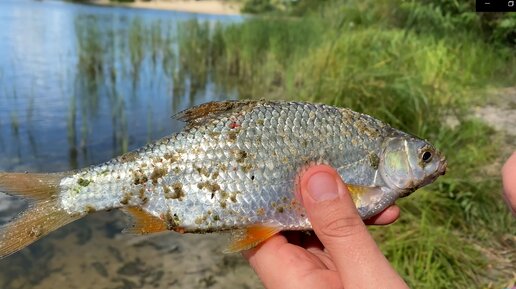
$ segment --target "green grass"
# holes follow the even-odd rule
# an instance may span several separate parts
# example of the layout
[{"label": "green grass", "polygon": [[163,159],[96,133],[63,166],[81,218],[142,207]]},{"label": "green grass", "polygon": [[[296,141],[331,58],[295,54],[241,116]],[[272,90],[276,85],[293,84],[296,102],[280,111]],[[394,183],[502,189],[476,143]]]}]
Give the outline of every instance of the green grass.
[{"label": "green grass", "polygon": [[[377,9],[371,9],[371,2],[348,1],[344,4],[330,4],[300,18],[271,16],[251,19],[241,24],[211,29],[192,21],[179,40],[180,45],[196,51],[194,55],[183,54],[183,62],[190,68],[201,64],[213,71],[216,82],[227,90],[236,89],[242,98],[290,99],[320,102],[347,107],[370,114],[401,129],[430,140],[449,157],[449,172],[436,183],[401,201],[402,215],[398,223],[392,226],[371,229],[386,255],[411,286],[418,288],[501,288],[513,282],[510,261],[502,254],[512,245],[507,239],[516,233],[513,219],[501,200],[499,176],[484,173],[497,159],[504,144],[501,136],[481,121],[470,116],[473,106],[484,103],[486,89],[515,83],[516,58],[511,48],[502,43],[492,43],[482,36],[482,28],[477,19],[460,19],[434,11],[422,13],[420,9],[412,15],[406,6],[397,8],[400,1],[382,1]],[[458,119],[458,126],[447,125],[445,119]],[[413,1],[408,4],[412,8],[419,2]],[[208,58],[210,64],[202,63]]]}]

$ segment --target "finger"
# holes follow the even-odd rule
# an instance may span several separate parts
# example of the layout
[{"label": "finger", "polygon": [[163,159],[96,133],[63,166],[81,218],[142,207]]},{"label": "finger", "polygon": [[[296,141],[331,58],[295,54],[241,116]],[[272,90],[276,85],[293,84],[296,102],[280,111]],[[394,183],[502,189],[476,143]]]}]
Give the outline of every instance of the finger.
[{"label": "finger", "polygon": [[[250,250],[241,253],[248,261],[264,284],[266,288],[301,288],[299,282],[301,282],[301,278],[305,277],[311,273],[324,268],[325,264],[316,256],[307,252],[302,248],[288,243],[286,237],[277,234],[260,245]],[[333,278],[339,278],[336,274]]]},{"label": "finger", "polygon": [[286,237],[280,234],[279,234],[270,238],[265,242],[249,250],[243,251],[242,254],[249,262],[253,268],[255,267],[259,267],[259,261],[263,259],[262,255],[267,255],[266,253],[270,251],[277,251],[282,246],[288,242]]},{"label": "finger", "polygon": [[[300,188],[302,200],[313,228],[319,239],[323,244],[331,256],[337,268],[344,287],[355,288],[407,288],[404,282],[389,264],[370,235],[361,219],[345,185],[336,171],[331,167],[320,165],[309,168],[301,177]],[[365,285],[364,280],[369,280]]]},{"label": "finger", "polygon": [[503,183],[504,193],[504,197],[511,210],[514,215],[516,215],[516,153],[515,151],[507,161],[503,167],[502,172]]},{"label": "finger", "polygon": [[[325,265],[327,269],[332,271],[337,272],[337,269],[331,257],[325,250],[313,247],[309,247],[308,249],[307,247],[307,251],[316,256]],[[341,278],[337,275],[339,279]]]},{"label": "finger", "polygon": [[368,225],[385,225],[390,224],[396,221],[398,218],[400,214],[400,210],[398,206],[394,205],[392,205],[377,215],[370,218],[366,220],[364,220],[364,223]]}]

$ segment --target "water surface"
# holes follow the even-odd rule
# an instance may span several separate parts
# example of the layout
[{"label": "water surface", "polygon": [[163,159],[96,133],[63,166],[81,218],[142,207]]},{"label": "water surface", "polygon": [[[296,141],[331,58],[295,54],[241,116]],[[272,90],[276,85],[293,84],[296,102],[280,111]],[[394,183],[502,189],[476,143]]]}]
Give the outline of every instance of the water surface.
[{"label": "water surface", "polygon": [[204,82],[193,81],[180,61],[188,51],[178,51],[178,41],[182,29],[187,29],[193,21],[211,26],[242,20],[237,16],[218,16],[165,11],[143,10],[124,8],[110,8],[50,1],[0,0],[0,95],[0,166],[5,170],[47,170],[57,171],[76,168],[106,160],[113,156],[168,134],[179,125],[170,118],[177,111],[205,101],[234,98],[236,94],[226,91],[216,91],[217,84],[210,81],[209,71]]}]

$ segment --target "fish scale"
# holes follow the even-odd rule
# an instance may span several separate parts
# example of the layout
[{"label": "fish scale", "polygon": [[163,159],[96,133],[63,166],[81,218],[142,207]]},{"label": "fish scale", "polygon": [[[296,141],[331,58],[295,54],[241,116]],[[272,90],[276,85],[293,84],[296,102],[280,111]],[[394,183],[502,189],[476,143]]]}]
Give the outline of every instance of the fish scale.
[{"label": "fish scale", "polygon": [[[164,154],[184,150],[178,157],[188,169],[183,169],[177,174],[171,174],[173,164],[163,164],[167,174],[157,186],[151,182],[149,173],[156,167],[161,167],[162,162],[146,161],[148,168],[144,173],[149,181],[143,185],[127,185],[126,179],[121,180],[119,185],[111,186],[110,190],[120,188],[134,196],[144,186],[147,203],[138,205],[155,216],[160,216],[168,213],[177,215],[180,221],[174,224],[192,231],[214,230],[244,226],[254,223],[275,221],[284,228],[309,229],[309,223],[301,208],[289,204],[294,201],[292,191],[295,177],[303,166],[311,163],[330,163],[338,167],[346,164],[345,153],[340,156],[331,153],[334,144],[347,141],[339,131],[347,128],[353,131],[350,136],[357,135],[354,125],[341,126],[336,118],[349,111],[341,111],[332,107],[298,103],[287,103],[281,106],[264,104],[249,111],[235,111],[221,119],[212,121],[205,125],[194,127],[190,131],[167,138],[161,144],[147,147],[137,158],[162,158]],[[185,189],[184,198],[166,200],[166,206],[161,205],[163,190],[157,189],[163,186],[170,187],[177,182]],[[216,170],[211,161],[223,164],[233,171],[228,174],[221,174],[214,180],[195,171],[196,166],[208,172]],[[243,172],[243,165],[238,163],[238,155],[245,151],[253,168],[248,172]],[[361,142],[353,147],[347,146],[348,151],[355,152],[351,155],[364,159],[364,146]],[[105,208],[94,203],[86,204],[82,201],[70,211],[81,211],[81,205],[101,210]],[[301,140],[311,138],[316,135],[321,137],[320,141],[302,146]],[[260,216],[256,214],[257,208],[269,208],[274,203],[279,209],[266,210],[267,214]],[[248,142],[256,135],[267,136],[268,142]],[[236,192],[244,197],[236,197],[247,201],[234,203],[228,196]],[[312,113],[314,117],[308,119],[313,121],[303,123],[301,118]],[[138,160],[133,165],[129,165],[129,176],[138,166]],[[276,151],[276,156],[252,153],[271,151]],[[218,137],[210,139],[208,132],[221,132]],[[242,189],[238,190],[230,185],[235,182],[240,182]],[[302,156],[306,157],[303,165],[294,161]],[[96,170],[84,174],[83,178],[89,179],[89,174],[95,175]],[[216,156],[207,152],[214,150],[223,153]],[[261,114],[264,116],[262,125],[257,124]],[[219,220],[207,217],[211,215],[219,215]],[[231,129],[232,122],[237,122],[239,126]],[[184,201],[193,205],[187,207],[183,205]],[[282,197],[287,197],[287,202],[281,202]],[[283,182],[278,186],[273,182]],[[297,128],[289,124],[298,124]],[[199,183],[205,186],[199,189]],[[119,194],[114,199],[121,199]],[[254,174],[254,181],[250,176]]]},{"label": "fish scale", "polygon": [[[54,178],[39,189],[51,194],[52,211],[57,209],[60,222],[66,223],[95,211],[120,208],[134,215],[137,221],[134,232],[147,233],[168,230],[197,233],[228,230],[239,231],[230,251],[240,250],[253,246],[281,230],[309,230],[311,226],[304,209],[294,193],[300,174],[311,165],[326,164],[334,167],[347,184],[360,216],[365,219],[375,215],[394,203],[397,198],[407,195],[434,180],[446,170],[446,162],[443,156],[428,142],[395,129],[365,114],[326,105],[297,102],[265,101],[227,101],[204,104],[179,113],[176,117],[188,123],[182,131],[102,164]],[[0,173],[0,186],[15,194],[32,196],[30,192],[20,184],[37,177],[45,180],[51,176]],[[18,246],[13,244],[9,236],[16,236],[27,244],[61,225],[47,222],[42,208],[39,219],[31,222],[45,222],[54,226],[36,237],[23,235],[23,230],[12,227],[10,235],[0,242],[0,257],[13,252]],[[35,205],[45,207],[42,202]]]},{"label": "fish scale", "polygon": [[[226,227],[230,228],[249,224],[240,222],[244,219],[240,216],[252,215],[250,208],[270,207],[271,203],[281,204],[280,199],[285,195],[290,203],[293,196],[291,190],[295,174],[299,172],[299,167],[294,164],[276,166],[273,161],[269,161],[258,159],[253,160],[254,164],[262,173],[249,184],[249,174],[254,172],[243,173],[240,166],[234,164],[234,157],[227,153],[234,149],[241,150],[262,151],[263,147],[244,142],[248,136],[244,127],[257,127],[250,124],[256,124],[256,113],[251,113],[243,117],[237,116],[243,129],[239,128],[235,142],[227,141],[221,142],[211,149],[225,151],[224,158],[214,159],[235,169],[235,174],[225,178],[221,174],[217,179],[217,184],[220,188],[215,193],[225,192],[226,194],[234,189],[227,185],[237,180],[245,185],[244,192],[239,192],[247,196],[248,207],[225,201],[219,197],[211,198],[205,188],[201,189],[191,186],[185,198],[195,205],[195,210],[183,209],[182,200],[168,200],[167,204],[170,212],[178,215],[180,222],[176,225],[195,230],[217,229]],[[280,114],[281,109],[270,107],[266,109],[265,116],[271,115],[272,119],[266,119],[262,128],[270,126],[269,132],[280,136],[272,139],[277,141],[266,150],[280,149],[282,157],[287,159],[297,157],[295,149],[299,144],[296,137],[286,138],[290,133],[288,123],[294,123],[292,115],[303,115],[298,110],[306,111],[306,105],[296,105],[296,110],[288,109],[286,113]],[[220,131],[222,139],[230,130],[228,122],[220,121],[214,123],[207,127],[199,127],[189,134],[186,142],[180,147],[186,150],[185,144],[195,148],[201,148],[208,142],[206,131]],[[281,214],[287,218],[274,218],[281,225],[289,228],[297,226],[301,228],[308,228],[308,222],[305,218],[301,220],[293,209],[287,206]],[[181,174],[164,179],[161,185],[170,185],[176,182],[183,184],[211,182],[208,177],[194,177],[189,169],[185,174]],[[318,132],[322,135],[332,134],[332,126],[326,126],[323,119],[314,118],[314,127],[302,126],[301,122],[297,133],[307,135],[309,129],[314,133]],[[209,157],[203,149],[196,154],[188,154],[186,165],[199,166],[207,170],[212,170]],[[277,178],[291,179],[287,184],[275,188],[273,184],[265,191],[259,191],[259,187],[253,184],[264,180],[269,182],[278,180],[276,178],[268,179],[259,176],[277,176]],[[148,208],[151,213],[158,216],[166,212],[150,209],[155,207],[153,200],[162,200],[151,195],[161,192],[158,190],[150,190],[149,205],[144,205],[143,209]],[[210,222],[210,220],[199,222],[199,219],[206,219],[208,212],[226,216],[219,221]],[[253,216],[248,220],[252,222],[268,221]],[[266,210],[274,213],[261,216],[267,218],[277,215],[273,210]],[[170,138],[170,144],[174,145],[175,141],[182,143],[179,139]],[[268,130],[262,129],[260,134],[266,134]],[[159,150],[158,155],[166,152],[166,150]],[[335,117],[331,117],[328,121],[333,122]],[[221,202],[227,207],[221,209]],[[261,195],[257,200],[253,195]],[[276,172],[268,172],[268,170],[279,170]],[[327,139],[327,143],[331,143],[331,139]],[[317,159],[323,156],[318,156],[313,159]],[[289,220],[286,224],[283,219]],[[228,121],[232,121],[230,116]]]}]

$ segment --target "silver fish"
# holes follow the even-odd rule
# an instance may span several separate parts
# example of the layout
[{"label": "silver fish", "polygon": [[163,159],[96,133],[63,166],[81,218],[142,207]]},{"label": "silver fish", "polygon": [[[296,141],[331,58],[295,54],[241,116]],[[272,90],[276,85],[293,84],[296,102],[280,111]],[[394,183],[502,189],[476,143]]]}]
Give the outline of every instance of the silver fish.
[{"label": "silver fish", "polygon": [[27,211],[0,230],[0,257],[4,257],[19,250],[55,229],[95,211],[119,208],[133,215],[137,223],[127,231],[143,234],[169,230],[196,233],[219,231],[234,231],[236,236],[228,251],[237,251],[252,247],[282,230],[309,230],[311,226],[303,208],[293,194],[298,177],[303,170],[314,164],[327,164],[334,167],[348,185],[360,216],[364,219],[370,218],[394,203],[397,199],[408,195],[417,189],[432,182],[446,171],[446,159],[431,144],[426,141],[395,129],[372,117],[343,108],[298,102],[260,101],[226,101],[206,103],[179,113],[176,117],[188,123],[182,131],[102,164],[71,173],[44,174],[0,173],[0,190],[6,193],[33,198],[34,202]]}]

